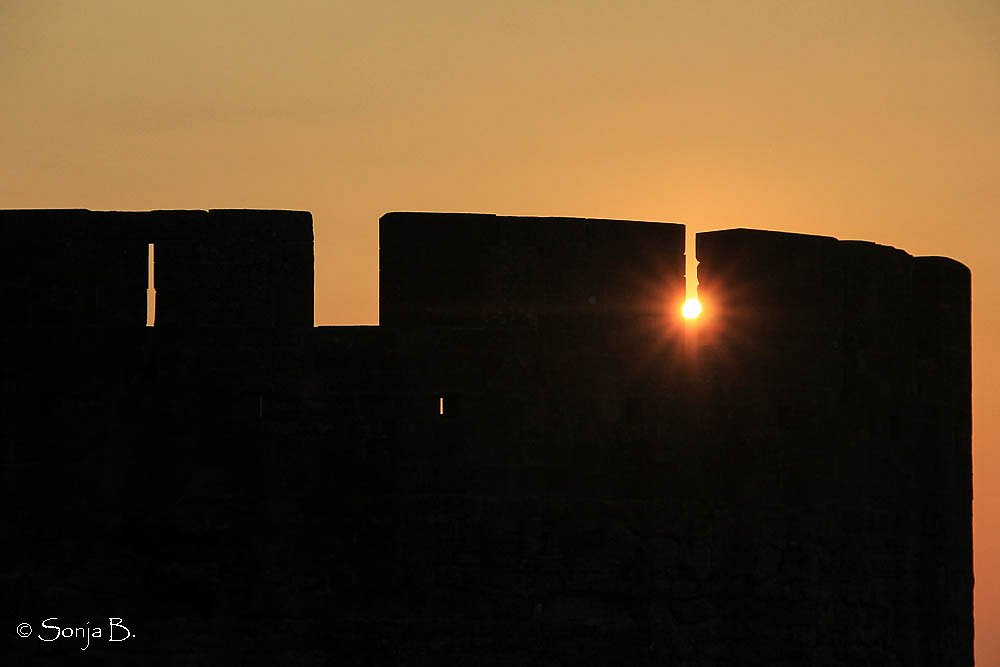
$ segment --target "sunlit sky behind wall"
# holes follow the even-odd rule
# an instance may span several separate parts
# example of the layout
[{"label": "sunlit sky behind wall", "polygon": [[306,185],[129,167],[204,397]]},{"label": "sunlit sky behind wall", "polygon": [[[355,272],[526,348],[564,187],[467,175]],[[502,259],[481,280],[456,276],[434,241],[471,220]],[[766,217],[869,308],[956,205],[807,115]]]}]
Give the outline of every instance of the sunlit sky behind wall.
[{"label": "sunlit sky behind wall", "polygon": [[752,227],[873,240],[920,254],[948,255],[969,264],[974,276],[974,429],[977,657],[981,664],[1000,664],[1000,466],[999,353],[991,343],[1000,337],[1000,6],[993,0],[847,2],[799,0],[652,2],[441,2],[403,3],[307,1],[0,0],[0,208],[81,207],[96,209],[206,208],[298,208],[314,212],[317,243],[317,324],[377,322],[377,217],[387,210],[440,210],[626,218],[683,222],[693,230]]}]

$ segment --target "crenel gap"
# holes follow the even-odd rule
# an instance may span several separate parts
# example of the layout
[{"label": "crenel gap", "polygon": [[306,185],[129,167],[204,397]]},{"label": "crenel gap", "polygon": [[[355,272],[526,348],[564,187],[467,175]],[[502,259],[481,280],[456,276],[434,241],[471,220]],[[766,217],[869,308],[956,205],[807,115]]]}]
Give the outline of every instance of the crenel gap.
[{"label": "crenel gap", "polygon": [[155,287],[154,264],[155,243],[148,243],[147,270],[148,273],[146,303],[147,308],[146,317],[146,326],[151,327],[155,325],[156,293]]},{"label": "crenel gap", "polygon": [[698,295],[697,267],[698,263],[696,256],[696,232],[692,227],[685,225],[685,232],[686,237],[685,248],[685,265],[686,299],[696,299]]}]

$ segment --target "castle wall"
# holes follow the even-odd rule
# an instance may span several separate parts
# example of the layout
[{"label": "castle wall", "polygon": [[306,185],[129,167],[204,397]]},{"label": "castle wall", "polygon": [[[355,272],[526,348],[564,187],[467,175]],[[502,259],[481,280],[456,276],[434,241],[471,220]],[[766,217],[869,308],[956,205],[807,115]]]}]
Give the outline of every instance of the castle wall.
[{"label": "castle wall", "polygon": [[[862,242],[744,230],[704,233],[697,238],[704,317],[684,327],[676,314],[683,288],[683,229],[649,223],[393,214],[382,219],[381,327],[299,327],[311,303],[311,251],[302,217],[173,212],[144,217],[108,217],[102,229],[156,229],[160,323],[155,327],[112,327],[93,337],[67,326],[0,331],[3,512],[0,525],[19,548],[0,561],[14,626],[22,618],[130,615],[143,639],[125,647],[131,657],[258,664],[435,664],[793,664],[966,665],[972,663],[969,273],[959,263]],[[273,291],[278,280],[298,299],[295,317],[279,318]],[[64,659],[67,648],[17,643],[18,657]],[[289,274],[254,284],[257,267],[291,266]],[[104,643],[88,650],[115,659],[126,653]],[[235,284],[257,286],[252,297],[231,293]],[[237,220],[248,241],[232,239]]]},{"label": "castle wall", "polygon": [[220,211],[191,212],[185,217],[159,221],[154,228],[156,250],[157,325],[174,327],[207,326],[271,327],[276,326],[313,326],[313,257],[311,216],[307,213],[280,211]]},{"label": "castle wall", "polygon": [[[805,581],[821,586],[822,595],[809,615],[823,628],[838,627],[835,640],[812,647],[846,662],[857,662],[865,653],[851,654],[846,647],[865,647],[906,664],[970,664],[972,660],[971,577],[971,445],[969,412],[969,287],[967,270],[955,261],[912,257],[898,250],[875,244],[745,230],[699,234],[699,292],[707,309],[697,343],[699,371],[718,394],[704,394],[705,404],[728,413],[728,447],[752,445],[746,435],[756,433],[765,446],[742,467],[747,478],[763,475],[776,490],[775,499],[786,507],[783,519],[800,522],[783,540],[788,546],[813,550],[815,571],[786,560],[775,580],[795,592]],[[945,488],[950,501],[934,497]],[[760,498],[756,488],[747,497]]]},{"label": "castle wall", "polygon": [[8,240],[8,259],[0,270],[0,283],[9,288],[4,295],[6,313],[21,326],[144,326],[146,322],[146,293],[148,277],[148,243],[156,244],[156,323],[160,326],[244,326],[248,327],[313,326],[313,259],[311,215],[307,213],[280,211],[161,211],[138,213],[57,210],[49,211],[0,211],[0,228]]},{"label": "castle wall", "polygon": [[684,230],[682,225],[564,218],[514,218],[480,214],[388,213],[380,219],[380,323],[387,326],[559,326],[568,322],[599,321],[606,324],[630,322],[631,328],[640,327],[639,318],[655,319],[657,327],[662,324],[665,312],[679,308],[684,294]]},{"label": "castle wall", "polygon": [[55,326],[67,324],[90,326],[143,325],[145,321],[146,260],[147,248],[140,240],[133,238],[117,226],[94,225],[96,214],[82,210],[52,211],[0,211],[0,231],[5,237],[5,258],[0,267],[0,282],[4,287],[4,309],[7,319],[17,325],[34,325]]},{"label": "castle wall", "polygon": [[918,334],[915,359],[916,369],[915,425],[918,436],[911,441],[920,449],[910,455],[921,462],[923,510],[921,529],[921,624],[922,648],[930,663],[944,663],[957,657],[966,665],[973,661],[972,483],[971,428],[971,290],[969,269],[954,260],[938,257],[918,257],[914,272],[914,288],[919,297]]}]

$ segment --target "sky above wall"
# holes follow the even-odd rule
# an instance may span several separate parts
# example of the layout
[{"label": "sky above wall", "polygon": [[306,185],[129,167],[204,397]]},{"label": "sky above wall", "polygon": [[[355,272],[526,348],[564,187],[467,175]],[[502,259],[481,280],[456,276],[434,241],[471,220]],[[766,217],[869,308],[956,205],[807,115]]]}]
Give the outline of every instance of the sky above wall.
[{"label": "sky above wall", "polygon": [[918,254],[950,255],[972,267],[974,285],[974,438],[977,658],[983,664],[1000,664],[1000,370],[1000,230],[1000,7],[992,0],[846,2],[809,0],[621,1],[356,3],[302,0],[211,3],[200,0],[0,0],[0,208],[293,208],[311,210],[315,216],[318,325],[377,322],[377,218],[388,210],[438,210],[623,218],[684,222],[693,231],[733,227],[763,228],[877,241]]}]

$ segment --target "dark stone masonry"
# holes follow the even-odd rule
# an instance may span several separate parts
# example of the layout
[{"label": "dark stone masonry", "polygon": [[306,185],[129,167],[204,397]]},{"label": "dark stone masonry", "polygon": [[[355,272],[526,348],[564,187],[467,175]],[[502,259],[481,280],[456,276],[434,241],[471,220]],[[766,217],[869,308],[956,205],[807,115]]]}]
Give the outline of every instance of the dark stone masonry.
[{"label": "dark stone masonry", "polygon": [[[678,315],[684,292],[684,227],[660,223],[436,213],[389,213],[380,220],[380,326],[313,327],[313,219],[305,212],[233,210],[131,212],[0,211],[5,261],[0,263],[3,512],[3,665],[66,664],[88,658],[106,665],[897,665],[934,667],[973,664],[971,485],[970,272],[958,262],[864,242],[738,228],[697,235],[702,318],[686,324]],[[146,326],[150,244],[154,258],[155,326]],[[135,636],[111,642],[113,616]]]}]

